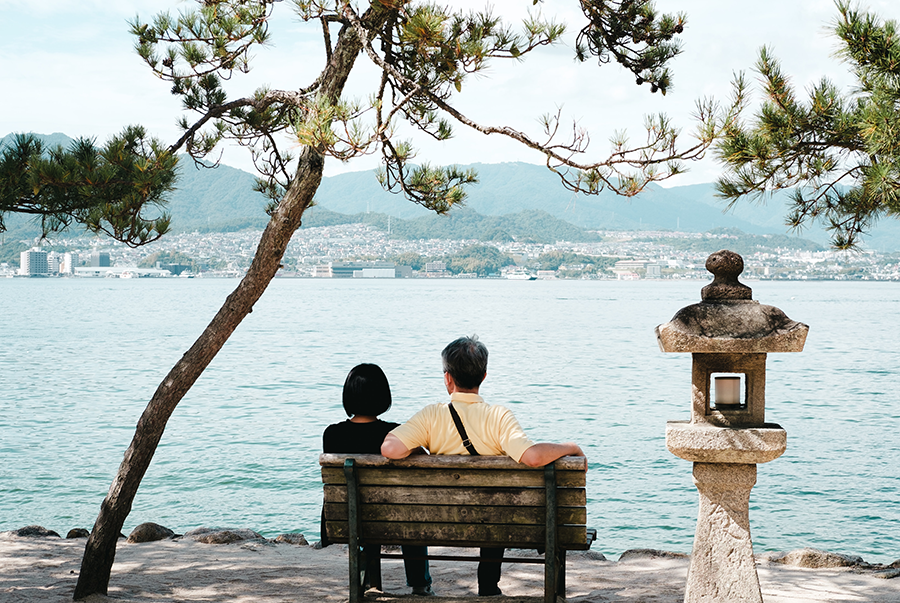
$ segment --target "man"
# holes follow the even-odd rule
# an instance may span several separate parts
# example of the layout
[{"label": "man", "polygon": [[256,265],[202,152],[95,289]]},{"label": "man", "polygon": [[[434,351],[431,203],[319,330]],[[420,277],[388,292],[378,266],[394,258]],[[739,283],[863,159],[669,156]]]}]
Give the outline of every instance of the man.
[{"label": "man", "polygon": [[[419,411],[407,422],[388,433],[381,447],[382,456],[394,459],[404,458],[420,447],[427,449],[431,454],[456,455],[473,454],[491,456],[506,455],[516,461],[534,467],[544,466],[564,456],[585,456],[580,447],[574,443],[535,443],[528,438],[511,412],[505,407],[486,404],[478,394],[480,386],[486,376],[488,355],[486,346],[474,336],[460,338],[450,343],[442,352],[445,385],[450,397],[450,404],[432,404]],[[498,561],[481,561],[478,568],[478,595],[483,596],[500,595],[499,582],[504,548],[481,548],[481,557]],[[455,410],[460,426],[453,414]]]}]

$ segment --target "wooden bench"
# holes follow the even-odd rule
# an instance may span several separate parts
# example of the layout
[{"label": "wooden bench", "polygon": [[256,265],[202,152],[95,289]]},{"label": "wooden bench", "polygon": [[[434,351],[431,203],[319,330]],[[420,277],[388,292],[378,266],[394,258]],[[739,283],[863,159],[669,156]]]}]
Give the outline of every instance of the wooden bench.
[{"label": "wooden bench", "polygon": [[[504,557],[503,562],[544,564],[544,602],[555,603],[558,596],[565,597],[565,555],[567,550],[588,550],[597,532],[586,527],[586,498],[585,487],[587,463],[585,457],[565,457],[545,467],[532,468],[506,457],[434,456],[420,455],[401,460],[390,460],[378,455],[321,454],[320,459],[325,496],[324,523],[328,541],[349,544],[350,603],[362,601],[360,547],[367,544],[440,546],[447,547],[500,547],[545,550],[543,557]],[[429,560],[480,561],[479,557],[466,556],[428,555]],[[403,558],[397,554],[381,554],[382,557]]]}]

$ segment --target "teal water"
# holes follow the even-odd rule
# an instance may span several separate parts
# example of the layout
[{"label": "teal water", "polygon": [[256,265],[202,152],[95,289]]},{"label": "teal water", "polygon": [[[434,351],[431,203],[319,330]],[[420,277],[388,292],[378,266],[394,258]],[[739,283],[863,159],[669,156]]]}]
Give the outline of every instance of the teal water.
[{"label": "teal water", "polygon": [[[174,413],[125,526],[126,533],[139,523],[152,520],[180,532],[199,526],[249,527],[269,536],[295,529],[317,539],[321,488],[317,462],[323,427],[344,418],[339,395],[346,372],[359,361],[380,363],[391,382],[395,404],[384,418],[401,422],[422,405],[444,399],[439,350],[454,337],[476,332],[491,350],[489,373],[481,391],[489,402],[509,405],[533,440],[578,440],[589,457],[589,524],[600,532],[594,548],[612,557],[636,547],[690,552],[698,507],[689,463],[671,455],[665,448],[665,421],[690,418],[690,355],[660,353],[652,329],[698,299],[703,282],[515,281],[475,280],[299,280],[277,279]],[[91,527],[146,402],[169,369],[196,338],[238,281],[191,279],[5,279],[0,284],[0,532],[36,523],[63,533],[73,527]],[[751,282],[756,300],[782,308],[791,318],[811,325],[804,353],[768,355],[767,418],[788,430],[788,452],[761,467],[751,499],[751,526],[757,553],[810,546],[888,563],[900,557],[900,378],[900,283]]]}]

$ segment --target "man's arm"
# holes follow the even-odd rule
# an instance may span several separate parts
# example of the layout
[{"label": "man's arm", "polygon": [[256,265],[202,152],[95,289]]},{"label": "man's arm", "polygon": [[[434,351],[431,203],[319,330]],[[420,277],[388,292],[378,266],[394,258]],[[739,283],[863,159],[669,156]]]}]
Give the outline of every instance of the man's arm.
[{"label": "man's arm", "polygon": [[[548,443],[539,443],[532,446],[527,449],[520,458],[520,462],[531,467],[539,467],[544,466],[564,456],[586,456],[579,446],[572,442],[562,444]],[[382,455],[388,456],[384,451],[384,444],[382,447]],[[392,437],[389,433],[388,437]]]},{"label": "man's arm", "polygon": [[381,447],[381,454],[387,458],[394,459],[400,459],[405,458],[410,455],[411,451],[398,437],[391,433],[388,433]]}]

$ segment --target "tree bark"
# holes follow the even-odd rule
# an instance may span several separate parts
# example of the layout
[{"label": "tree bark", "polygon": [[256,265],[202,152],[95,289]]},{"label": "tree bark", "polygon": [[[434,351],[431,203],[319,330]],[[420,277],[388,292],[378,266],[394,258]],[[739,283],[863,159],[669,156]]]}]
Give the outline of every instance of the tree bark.
[{"label": "tree bark", "polygon": [[[103,503],[87,544],[73,598],[77,600],[96,593],[107,594],[119,534],[130,511],[139,486],[149,466],[168,420],[179,403],[261,296],[276,273],[292,235],[300,227],[303,214],[310,205],[321,182],[324,165],[324,156],[321,149],[308,146],[302,151],[296,176],[263,233],[252,263],[245,276],[198,339],[170,371],[151,398],[137,425],[135,434]],[[323,75],[320,96],[332,103],[338,100],[363,44],[352,28],[345,26],[341,31],[336,45]],[[362,18],[369,31],[377,31],[387,20],[388,12],[382,8],[370,8]]]},{"label": "tree bark", "polygon": [[323,157],[314,149],[306,147],[302,154],[300,172],[264,231],[248,272],[201,335],[171,370],[157,389],[138,422],[135,434],[106,497],[87,543],[74,598],[79,599],[95,593],[106,594],[118,538],[142,479],[151,462],[168,420],[179,403],[261,296],[274,276],[293,233],[300,225],[303,212],[308,208],[321,181],[324,164]]}]

